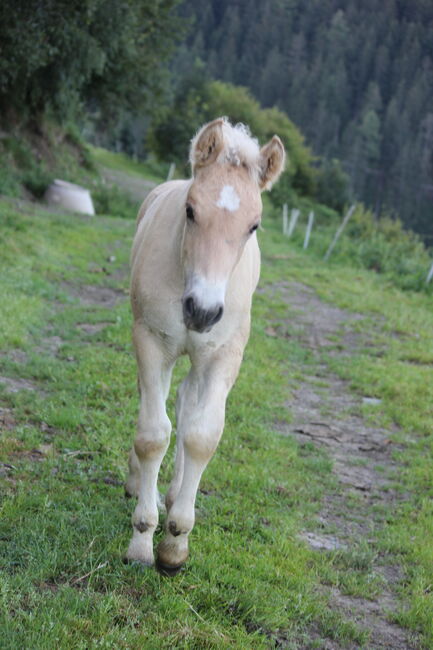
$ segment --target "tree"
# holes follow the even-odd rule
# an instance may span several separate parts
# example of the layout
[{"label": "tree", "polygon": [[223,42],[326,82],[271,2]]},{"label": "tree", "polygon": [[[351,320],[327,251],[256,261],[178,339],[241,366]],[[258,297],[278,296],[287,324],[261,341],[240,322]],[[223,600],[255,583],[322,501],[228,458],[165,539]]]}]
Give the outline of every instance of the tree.
[{"label": "tree", "polygon": [[364,115],[358,130],[361,141],[361,154],[364,165],[375,165],[378,161],[380,150],[380,120],[376,112],[373,109],[369,109]]},{"label": "tree", "polygon": [[162,85],[161,63],[170,53],[180,26],[179,20],[172,11],[177,0],[66,0],[2,0],[0,7],[0,108],[3,113],[8,110],[21,117],[39,115],[49,107],[60,118],[71,117],[84,103],[102,111],[107,119],[118,111],[138,106],[149,111],[156,105]]},{"label": "tree", "polygon": [[[275,108],[269,109],[262,109],[259,104],[245,88],[222,82],[207,82],[204,66],[197,61],[190,77],[184,79],[178,87],[172,106],[158,116],[150,129],[148,141],[153,151],[163,160],[172,160],[184,165],[191,136],[203,123],[221,116],[227,116],[232,123],[240,122],[249,126],[253,135],[262,143],[268,141],[274,134],[278,134],[286,147],[289,163],[282,179],[278,185],[279,192],[290,193],[292,187],[302,194],[311,194],[315,187],[315,172],[311,165],[313,156],[305,145],[302,134],[284,113]],[[279,195],[278,202],[283,197]]]},{"label": "tree", "polygon": [[198,59],[189,74],[181,80],[176,90],[172,104],[164,109],[155,117],[148,133],[147,140],[150,148],[158,158],[164,161],[172,161],[186,168],[187,164],[189,143],[193,134],[206,119],[206,108],[208,104],[209,92],[206,74],[203,64]]},{"label": "tree", "polygon": [[287,65],[285,57],[281,54],[277,48],[272,48],[269,52],[263,67],[260,77],[259,86],[260,90],[258,96],[263,106],[272,106],[276,105],[279,96],[281,83],[285,76],[285,72]]},{"label": "tree", "polygon": [[338,160],[334,159],[330,161],[325,160],[319,171],[317,178],[317,190],[316,197],[318,201],[327,205],[339,212],[341,212],[349,200],[349,190],[348,192],[349,179],[347,175],[341,167],[341,163]]},{"label": "tree", "polygon": [[352,186],[359,197],[376,210],[382,205],[390,212],[400,211],[405,223],[429,223],[432,236],[431,199],[430,180],[427,176],[429,151],[419,130],[433,106],[433,12],[431,0],[376,0],[360,1],[299,0],[207,0],[205,21],[202,21],[203,3],[198,0],[183,0],[197,19],[191,44],[202,29],[203,37],[200,55],[205,62],[212,61],[211,74],[223,81],[231,81],[250,89],[265,107],[275,105],[284,110],[305,135],[307,143],[322,157],[342,159],[342,167],[350,172]]}]

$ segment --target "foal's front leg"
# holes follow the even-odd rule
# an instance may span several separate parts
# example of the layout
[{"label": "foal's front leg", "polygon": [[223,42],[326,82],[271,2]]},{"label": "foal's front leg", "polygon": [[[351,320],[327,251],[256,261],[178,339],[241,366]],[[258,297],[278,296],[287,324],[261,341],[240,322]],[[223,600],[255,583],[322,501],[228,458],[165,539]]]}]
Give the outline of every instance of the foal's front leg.
[{"label": "foal's front leg", "polygon": [[130,474],[127,481],[127,486],[138,486],[138,503],[132,516],[133,534],[126,556],[127,561],[138,561],[151,566],[154,562],[153,551],[153,535],[158,522],[158,503],[157,480],[160,466],[170,441],[171,424],[166,413],[165,404],[167,396],[172,366],[168,361],[158,341],[143,325],[135,323],[134,327],[133,338],[137,359],[140,391],[140,406],[137,433],[130,457]]},{"label": "foal's front leg", "polygon": [[177,570],[188,558],[188,537],[194,525],[195,519],[195,500],[201,477],[219,442],[224,427],[226,398],[236,378],[241,363],[245,337],[229,345],[224,346],[218,353],[204,361],[192,361],[192,367],[189,375],[183,386],[178,410],[179,418],[177,426],[179,440],[178,444],[182,446],[183,474],[180,467],[169,491],[170,497],[167,501],[168,510],[166,524],[166,535],[158,547],[158,562],[162,568],[169,570]]}]

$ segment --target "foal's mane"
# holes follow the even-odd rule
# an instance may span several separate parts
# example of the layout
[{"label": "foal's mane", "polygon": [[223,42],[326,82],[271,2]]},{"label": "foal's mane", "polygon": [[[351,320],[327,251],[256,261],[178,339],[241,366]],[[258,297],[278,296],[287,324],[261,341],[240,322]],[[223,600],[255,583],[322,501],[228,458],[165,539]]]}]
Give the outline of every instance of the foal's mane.
[{"label": "foal's mane", "polygon": [[[224,146],[217,159],[216,162],[221,164],[228,163],[234,166],[244,166],[254,175],[259,174],[260,147],[257,139],[252,136],[250,132],[249,127],[241,123],[232,126],[227,117],[223,117],[222,131],[224,142]],[[201,133],[201,129],[191,141],[190,156],[190,162],[193,168],[193,152]]]}]

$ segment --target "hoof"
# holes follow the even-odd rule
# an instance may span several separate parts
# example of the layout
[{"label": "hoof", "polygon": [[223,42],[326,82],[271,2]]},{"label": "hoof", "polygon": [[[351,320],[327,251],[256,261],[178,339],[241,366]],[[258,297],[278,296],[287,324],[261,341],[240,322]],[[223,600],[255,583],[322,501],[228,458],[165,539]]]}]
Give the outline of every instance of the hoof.
[{"label": "hoof", "polygon": [[188,536],[180,534],[175,537],[169,532],[164,539],[159,543],[156,556],[157,558],[157,566],[169,575],[174,575],[178,572],[188,559]]},{"label": "hoof", "polygon": [[125,555],[125,560],[129,563],[136,563],[143,566],[154,566],[154,557],[151,539],[146,539],[145,535],[139,532],[134,527],[133,535],[127,551]]},{"label": "hoof", "polygon": [[166,577],[174,577],[183,570],[184,564],[181,564],[177,566],[169,566],[157,560],[155,566],[155,567],[160,574]]},{"label": "hoof", "polygon": [[152,568],[154,567],[154,563],[135,559],[127,558],[129,557],[125,556],[122,559],[123,564],[135,567],[144,569],[147,568]]}]

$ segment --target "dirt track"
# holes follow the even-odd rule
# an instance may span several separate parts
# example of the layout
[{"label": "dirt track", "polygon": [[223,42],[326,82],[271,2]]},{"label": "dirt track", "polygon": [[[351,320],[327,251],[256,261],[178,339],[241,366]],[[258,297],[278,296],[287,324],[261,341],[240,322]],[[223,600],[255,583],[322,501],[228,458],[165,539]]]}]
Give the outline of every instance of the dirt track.
[{"label": "dirt track", "polygon": [[136,201],[137,207],[141,204],[145,196],[155,187],[155,183],[151,181],[148,181],[140,177],[116,170],[113,170],[105,167],[101,167],[101,174],[106,183],[110,185],[117,186],[121,188],[123,192],[127,193],[133,201]]},{"label": "dirt track", "polygon": [[[323,360],[323,353],[330,355],[351,355],[358,349],[368,347],[368,341],[353,329],[353,324],[362,319],[362,315],[349,313],[321,301],[312,289],[297,283],[282,283],[264,289],[276,293],[288,304],[290,333],[281,325],[269,328],[268,336],[294,336],[317,354],[318,361],[313,376],[309,365],[303,382],[295,389],[294,396],[287,405],[293,415],[292,425],[280,424],[277,429],[281,435],[294,435],[301,445],[311,443],[323,449],[332,460],[339,489],[324,498],[317,516],[315,528],[304,531],[301,536],[318,554],[337,550],[348,551],[362,543],[373,548],[387,511],[405,496],[393,489],[393,481],[399,468],[392,456],[397,447],[389,436],[394,432],[368,426],[361,415],[361,407],[365,404],[380,403],[369,396],[357,395],[349,390],[349,386],[332,372]],[[328,589],[331,607],[370,632],[369,649],[381,649],[405,650],[417,647],[404,629],[392,622],[393,615],[400,605],[396,595],[396,586],[403,577],[399,568],[377,552],[372,565],[374,573],[381,577],[382,591],[375,600],[346,596],[334,587]],[[325,650],[336,650],[341,647],[333,641],[326,641]]]}]

